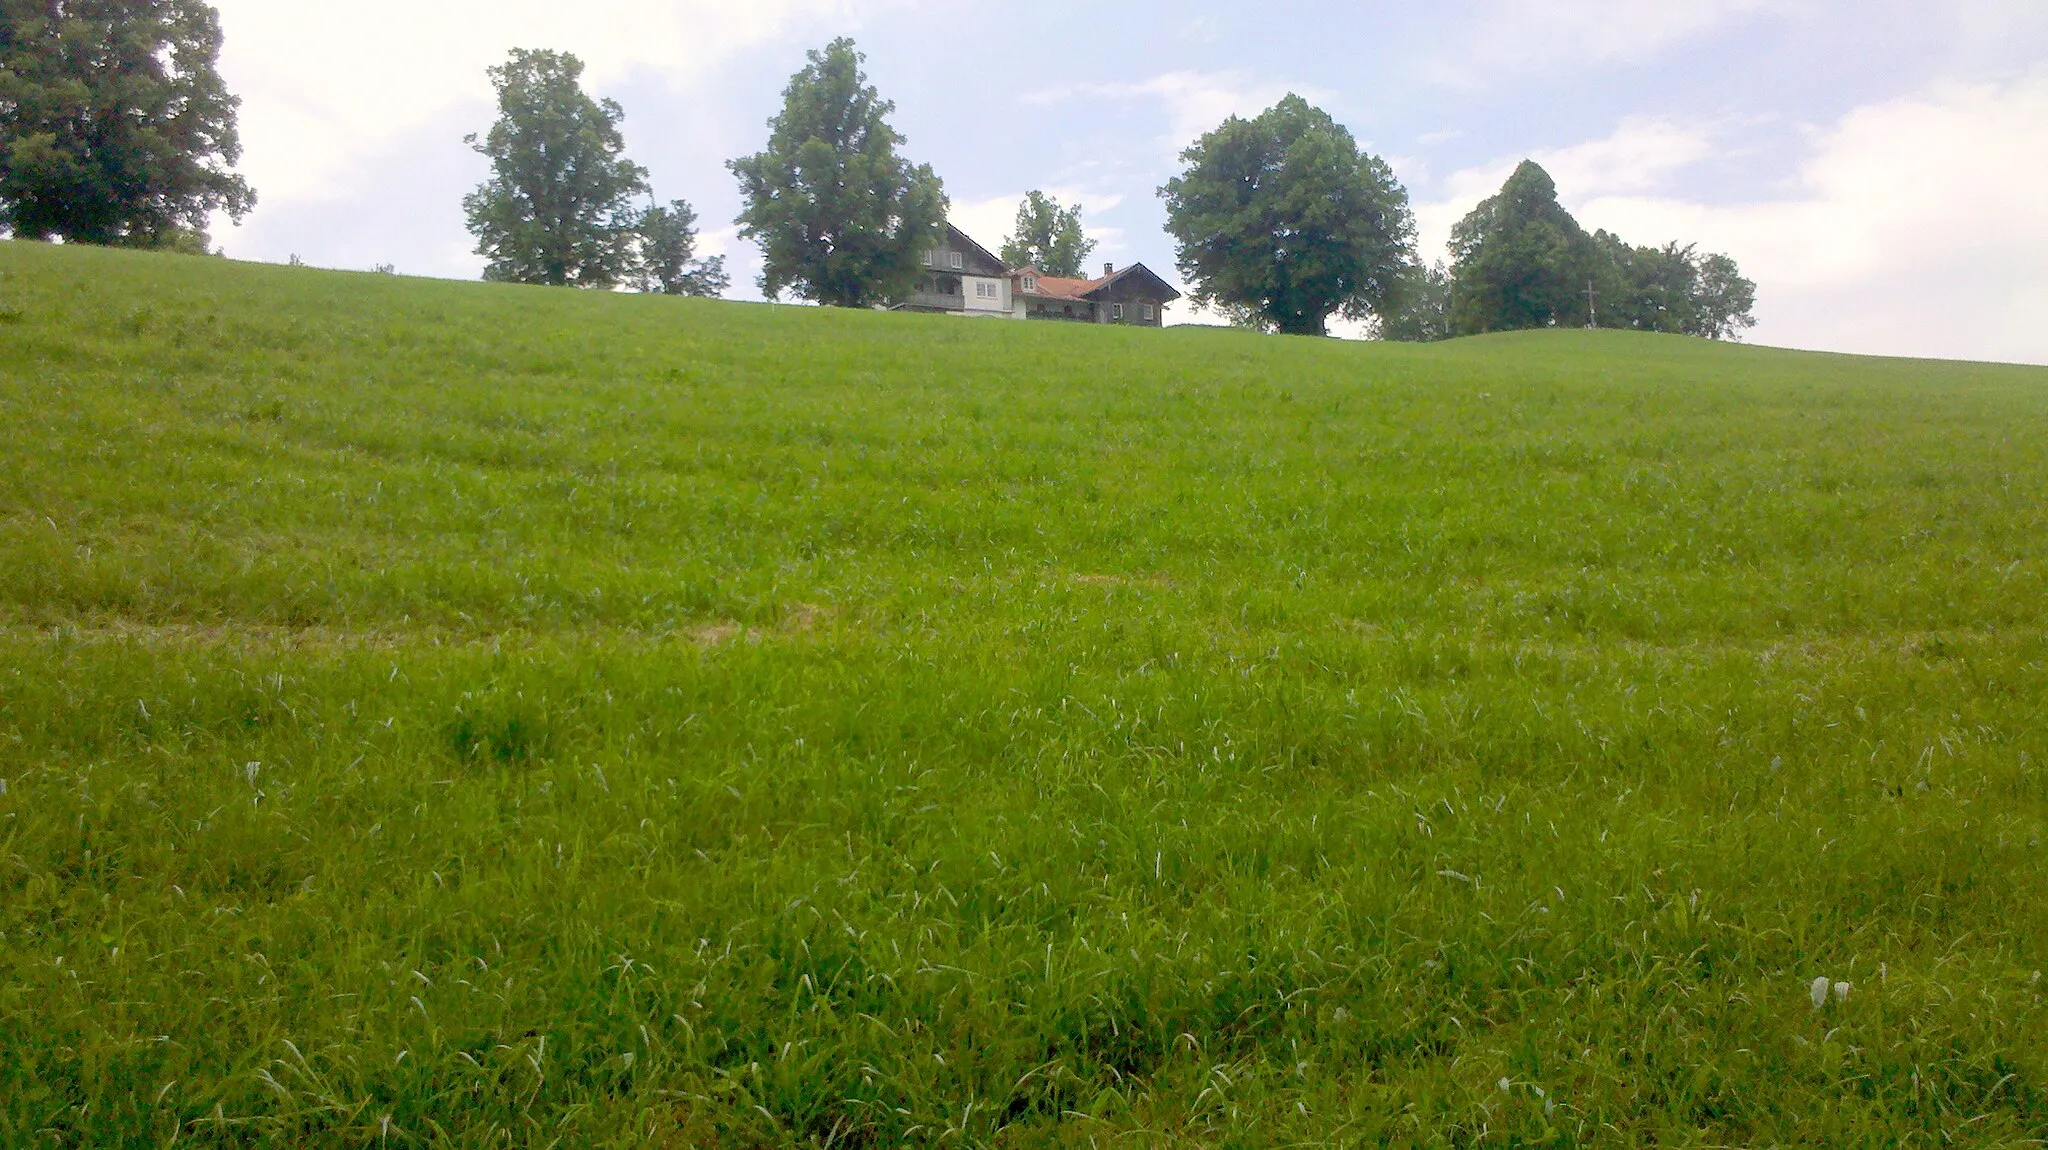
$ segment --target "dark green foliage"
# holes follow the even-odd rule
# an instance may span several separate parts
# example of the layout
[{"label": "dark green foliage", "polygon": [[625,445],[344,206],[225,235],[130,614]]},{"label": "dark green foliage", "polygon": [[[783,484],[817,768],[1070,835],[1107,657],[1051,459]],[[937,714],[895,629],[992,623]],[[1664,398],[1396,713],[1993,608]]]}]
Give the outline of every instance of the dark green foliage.
[{"label": "dark green foliage", "polygon": [[[2029,1146],[2048,1121],[2048,370],[1801,354],[1619,332],[1545,331],[1414,346],[765,307],[620,293],[545,292],[72,247],[0,243],[0,287],[21,318],[0,327],[0,1028],[0,1146],[486,1147]],[[1813,978],[1853,984],[1814,1008]]]},{"label": "dark green foliage", "polygon": [[665,207],[659,205],[646,212],[639,227],[639,245],[636,281],[641,291],[706,298],[721,297],[731,284],[721,255],[698,261],[695,256],[697,214],[686,201],[676,200]]},{"label": "dark green foliage", "polygon": [[1692,297],[1692,318],[1688,333],[1713,339],[1734,339],[1757,324],[1753,314],[1756,299],[1756,284],[1742,276],[1736,262],[1730,257],[1720,253],[1696,258]]},{"label": "dark green foliage", "polygon": [[1756,322],[1751,314],[1755,299],[1755,285],[1741,276],[1734,260],[1724,255],[1700,255],[1694,245],[1669,244],[1661,248],[1632,247],[1603,230],[1593,237],[1607,262],[1600,288],[1597,326],[1692,335],[1712,339],[1736,338]]},{"label": "dark green foliage", "polygon": [[514,50],[506,64],[488,70],[498,97],[499,117],[483,140],[472,134],[465,140],[492,162],[492,177],[463,200],[469,228],[478,239],[477,252],[487,258],[486,280],[590,288],[611,288],[627,280],[634,270],[642,213],[634,207],[636,198],[647,193],[646,171],[623,157],[622,108],[613,100],[594,101],[581,87],[582,62],[571,54],[549,51]]},{"label": "dark green foliage", "polygon": [[[1605,230],[1589,236],[1558,201],[1555,184],[1538,164],[1524,160],[1497,195],[1483,202],[1453,230],[1449,330],[1458,335],[1552,327],[1597,327],[1692,335],[1715,339],[1733,338],[1754,325],[1755,284],[1741,277],[1734,260],[1722,255],[1701,256],[1693,244],[1635,248]],[[1426,290],[1413,298],[1434,299]]]},{"label": "dark green foliage", "polygon": [[1596,288],[1596,322],[1599,326],[1668,333],[1686,330],[1694,275],[1692,250],[1672,244],[1662,248],[1632,247],[1613,234],[1602,230],[1592,236],[1606,266]]},{"label": "dark green foliage", "polygon": [[771,135],[764,152],[728,162],[745,199],[740,234],[760,244],[765,261],[758,286],[772,300],[785,291],[822,304],[846,307],[871,306],[907,295],[919,276],[923,255],[941,236],[948,202],[942,184],[929,165],[911,165],[896,152],[903,140],[885,119],[895,108],[867,83],[853,40],[842,38],[808,56],[810,64],[790,79],[782,112],[770,120]]},{"label": "dark green foliage", "polygon": [[1020,205],[1013,234],[1006,240],[1001,253],[1002,260],[1012,269],[1035,267],[1047,277],[1085,278],[1087,259],[1098,245],[1086,237],[1081,220],[1081,206],[1064,207],[1043,192],[1033,190]]},{"label": "dark green foliage", "polygon": [[1588,326],[1592,298],[1611,269],[1596,244],[1560,204],[1552,177],[1533,161],[1523,161],[1497,195],[1483,202],[1453,229],[1451,330],[1458,335],[1539,328]]},{"label": "dark green foliage", "polygon": [[223,252],[214,246],[208,231],[187,227],[178,227],[158,237],[157,242],[148,246],[160,251],[186,255],[213,256],[223,256]]},{"label": "dark green foliage", "polygon": [[1388,314],[1403,270],[1413,262],[1414,224],[1406,193],[1383,160],[1360,149],[1348,130],[1298,96],[1291,95],[1253,120],[1233,117],[1181,154],[1187,170],[1160,189],[1167,206],[1169,232],[1177,239],[1179,268],[1192,284],[1191,299],[1235,314],[1256,316],[1263,326],[1288,334],[1323,335],[1332,313],[1358,319]]},{"label": "dark green foliage", "polygon": [[250,187],[231,170],[241,154],[235,118],[239,100],[228,93],[215,67],[222,39],[216,12],[201,0],[0,0],[0,226],[22,238],[185,250],[206,248],[205,230],[214,211],[225,211],[238,222],[256,202]]},{"label": "dark green foliage", "polygon": [[1400,277],[1390,313],[1383,317],[1379,333],[1382,339],[1404,342],[1434,342],[1451,338],[1450,306],[1452,282],[1448,269],[1440,262],[1429,267],[1417,263],[1409,266]]}]

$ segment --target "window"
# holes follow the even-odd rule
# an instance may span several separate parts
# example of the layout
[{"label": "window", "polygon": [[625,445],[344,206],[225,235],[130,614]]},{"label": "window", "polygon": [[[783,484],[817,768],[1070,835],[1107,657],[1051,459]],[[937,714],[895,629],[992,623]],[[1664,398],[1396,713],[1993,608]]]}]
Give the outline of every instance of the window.
[{"label": "window", "polygon": [[964,267],[964,257],[962,253],[956,252],[948,252],[950,268],[954,270],[962,270]]},{"label": "window", "polygon": [[937,268],[941,266],[940,253],[937,249],[926,250],[925,257],[926,265],[931,268]]},{"label": "window", "polygon": [[1027,275],[1023,277],[1022,284],[1022,290],[1027,293],[1036,293],[1038,286],[1038,282],[1036,277]]},{"label": "window", "polygon": [[1148,302],[1141,306],[1141,315],[1142,319],[1148,322],[1153,321],[1156,317],[1156,309],[1154,304]]},{"label": "window", "polygon": [[1116,303],[1112,305],[1112,320],[1122,321],[1125,317],[1125,306],[1121,303]]},{"label": "window", "polygon": [[977,299],[1000,299],[999,293],[996,284],[984,281],[976,283],[977,293]]}]

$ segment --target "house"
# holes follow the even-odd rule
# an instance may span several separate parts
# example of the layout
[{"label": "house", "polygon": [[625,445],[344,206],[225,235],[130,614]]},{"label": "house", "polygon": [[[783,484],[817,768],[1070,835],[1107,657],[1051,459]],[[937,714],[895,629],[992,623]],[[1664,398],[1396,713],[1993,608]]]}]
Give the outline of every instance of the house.
[{"label": "house", "polygon": [[1102,278],[1090,280],[1071,279],[1042,276],[1034,267],[1014,272],[1014,289],[1026,319],[1163,327],[1164,305],[1180,298],[1182,294],[1141,263],[1119,270],[1113,265],[1105,265]]},{"label": "house", "polygon": [[1035,268],[1012,269],[958,228],[948,224],[944,246],[924,252],[924,272],[910,297],[896,309],[967,316],[1162,327],[1165,305],[1182,297],[1180,292],[1140,263],[1121,270],[1106,264],[1102,278],[1089,280],[1046,277]]},{"label": "house", "polygon": [[896,310],[945,313],[953,315],[998,318],[1019,318],[1013,277],[1003,261],[948,223],[944,246],[924,252],[924,271],[910,298],[897,306]]}]

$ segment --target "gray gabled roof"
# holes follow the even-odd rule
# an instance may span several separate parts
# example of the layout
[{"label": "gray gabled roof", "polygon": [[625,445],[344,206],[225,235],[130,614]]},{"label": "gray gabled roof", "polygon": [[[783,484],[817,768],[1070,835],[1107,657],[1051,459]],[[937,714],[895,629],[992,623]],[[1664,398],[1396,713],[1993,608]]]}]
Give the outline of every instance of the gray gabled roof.
[{"label": "gray gabled roof", "polygon": [[1009,269],[1002,259],[981,245],[963,231],[949,221],[946,225],[949,245],[963,249],[971,256],[978,256],[996,270],[993,274],[999,276],[1007,273]]},{"label": "gray gabled roof", "polygon": [[1182,298],[1182,294],[1141,262],[1129,266],[1090,284],[1085,294],[1091,297],[1130,277],[1141,275],[1155,285],[1162,300],[1169,302]]}]

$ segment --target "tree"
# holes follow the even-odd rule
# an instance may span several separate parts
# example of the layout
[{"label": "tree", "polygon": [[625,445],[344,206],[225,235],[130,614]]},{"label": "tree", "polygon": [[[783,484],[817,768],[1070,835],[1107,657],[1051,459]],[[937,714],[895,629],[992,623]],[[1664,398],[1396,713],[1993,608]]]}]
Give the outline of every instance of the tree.
[{"label": "tree", "polygon": [[206,248],[205,229],[213,212],[224,211],[238,223],[253,206],[256,195],[232,169],[240,157],[236,98],[228,92],[216,68],[222,37],[216,12],[201,0],[0,0],[0,224],[19,238],[129,246]]},{"label": "tree", "polygon": [[1696,266],[1693,246],[1673,243],[1660,248],[1633,247],[1605,230],[1594,233],[1593,242],[1603,260],[1596,280],[1597,326],[1668,333],[1685,332],[1691,320]]},{"label": "tree", "polygon": [[760,244],[765,258],[759,287],[771,300],[787,289],[802,298],[833,306],[863,307],[908,295],[919,276],[923,253],[939,243],[948,204],[941,182],[929,165],[911,165],[896,152],[903,139],[886,121],[895,105],[881,99],[861,69],[864,59],[850,39],[840,38],[821,51],[808,52],[809,66],[793,76],[785,91],[783,111],[769,121],[771,134],[765,151],[729,162],[746,204],[737,221],[742,235]]},{"label": "tree", "polygon": [[489,260],[484,275],[487,280],[608,289],[626,280],[634,269],[641,214],[634,199],[647,193],[646,171],[623,157],[622,109],[614,100],[595,101],[581,88],[582,62],[571,54],[515,49],[505,65],[488,69],[497,92],[500,115],[484,139],[470,134],[465,141],[492,161],[492,177],[463,200],[469,228],[478,240],[476,251]]},{"label": "tree", "polygon": [[1452,230],[1451,335],[1561,326],[1596,326],[1729,339],[1754,326],[1755,287],[1726,255],[1700,256],[1695,245],[1672,243],[1660,247],[1634,247],[1606,230],[1589,236],[1559,203],[1553,181],[1538,164],[1524,160],[1497,195],[1485,201]]},{"label": "tree", "polygon": [[1700,255],[1695,245],[1670,243],[1662,247],[1632,247],[1603,230],[1593,238],[1610,267],[1604,274],[1598,318],[1600,326],[1698,336],[1711,339],[1733,339],[1756,322],[1751,314],[1755,299],[1755,284],[1741,276],[1734,260],[1724,255]]},{"label": "tree", "polygon": [[1002,248],[1001,257],[1010,268],[1035,267],[1048,277],[1079,278],[1084,277],[1086,262],[1098,245],[1086,238],[1081,221],[1082,207],[1063,208],[1056,200],[1034,189],[1021,204],[1016,217],[1015,231]]},{"label": "tree", "polygon": [[1603,259],[1597,244],[1558,202],[1554,180],[1534,161],[1523,161],[1497,195],[1485,201],[1454,228],[1451,241],[1453,290],[1452,330],[1458,335],[1559,326],[1587,326],[1594,301],[1588,298],[1589,286],[1598,299],[1602,281],[1613,269],[1612,261]]},{"label": "tree", "polygon": [[1195,284],[1190,296],[1204,305],[1247,309],[1271,329],[1291,334],[1324,335],[1330,314],[1360,319],[1385,314],[1404,268],[1411,264],[1414,223],[1406,193],[1383,160],[1363,151],[1346,129],[1298,96],[1290,95],[1254,120],[1233,117],[1181,154],[1187,170],[1161,188],[1182,274]]},{"label": "tree", "polygon": [[1741,275],[1736,261],[1726,255],[1712,254],[1700,260],[1693,296],[1694,311],[1688,333],[1710,339],[1737,340],[1757,322],[1752,313],[1756,298],[1756,285]]},{"label": "tree", "polygon": [[1390,312],[1383,317],[1379,335],[1385,340],[1407,342],[1434,342],[1450,338],[1451,275],[1442,262],[1431,266],[1412,264],[1399,279]]},{"label": "tree", "polygon": [[721,256],[695,260],[697,214],[688,202],[677,199],[665,207],[655,206],[644,215],[640,228],[640,247],[635,279],[640,291],[688,296],[717,298],[731,285]]}]

